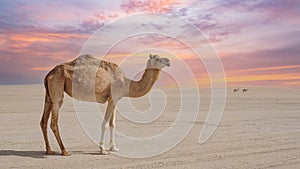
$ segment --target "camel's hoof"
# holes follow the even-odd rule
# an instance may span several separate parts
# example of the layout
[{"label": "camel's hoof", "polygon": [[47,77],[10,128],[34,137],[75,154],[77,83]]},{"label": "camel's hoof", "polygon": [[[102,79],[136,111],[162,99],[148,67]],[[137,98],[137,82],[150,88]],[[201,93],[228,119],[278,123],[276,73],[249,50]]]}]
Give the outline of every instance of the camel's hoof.
[{"label": "camel's hoof", "polygon": [[100,155],[108,155],[109,153],[109,152],[101,148],[100,151]]},{"label": "camel's hoof", "polygon": [[119,152],[119,148],[118,148],[114,145],[115,146],[111,146],[109,150],[109,151],[114,152]]},{"label": "camel's hoof", "polygon": [[72,154],[66,151],[63,151],[62,154],[62,156],[70,156]]},{"label": "camel's hoof", "polygon": [[50,150],[47,150],[46,153],[47,155],[51,155],[55,154],[55,152]]}]

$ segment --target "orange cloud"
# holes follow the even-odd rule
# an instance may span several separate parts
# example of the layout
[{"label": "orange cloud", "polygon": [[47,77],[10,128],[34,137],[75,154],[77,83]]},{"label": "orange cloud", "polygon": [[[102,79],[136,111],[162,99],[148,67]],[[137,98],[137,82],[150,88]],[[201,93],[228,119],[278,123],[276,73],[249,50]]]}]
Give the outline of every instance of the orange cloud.
[{"label": "orange cloud", "polygon": [[249,69],[241,70],[239,71],[246,72],[257,71],[261,71],[276,70],[287,69],[300,68],[300,65],[292,65],[288,66],[279,66],[271,67],[257,68]]},{"label": "orange cloud", "polygon": [[85,35],[76,34],[60,33],[26,33],[24,34],[13,34],[10,36],[8,36],[8,40],[9,39],[13,41],[19,41],[36,42],[36,41],[43,42],[48,42],[55,41],[55,38],[66,39],[74,38],[75,39],[86,39],[89,37]]},{"label": "orange cloud", "polygon": [[130,0],[128,0],[124,2],[123,3],[121,6],[124,11],[128,13],[139,11],[146,12],[167,12],[173,9],[172,8],[172,7],[177,4],[181,4],[182,2],[178,0],[160,0],[154,1],[150,0],[140,1]]},{"label": "orange cloud", "polygon": [[[300,83],[300,75],[296,74],[275,74],[271,75],[266,75],[246,76],[227,76],[225,80],[226,80],[227,86],[236,86],[236,84],[241,85],[250,85],[264,83],[273,82],[271,83],[278,81],[281,86],[299,87]],[[211,81],[218,82],[219,82],[223,79],[210,79],[207,77],[201,77],[196,80],[200,88],[201,87],[210,87]],[[190,83],[192,82],[191,80]]]},{"label": "orange cloud", "polygon": [[42,71],[48,71],[52,69],[54,67],[52,66],[47,66],[45,67],[35,67],[31,68],[31,70]]},{"label": "orange cloud", "polygon": [[18,49],[19,52],[29,47],[34,43],[36,42],[53,43],[57,43],[57,42],[62,40],[77,39],[88,39],[87,35],[74,34],[66,33],[46,33],[31,32],[27,33],[9,33],[3,36],[2,37],[0,49],[8,50],[8,49],[12,50],[13,49]]},{"label": "orange cloud", "polygon": [[249,76],[245,75],[246,76],[241,76],[227,77],[227,81],[228,83],[243,82],[263,81],[279,81],[296,80],[300,80],[300,75],[298,74],[273,74],[269,75],[253,75]]}]

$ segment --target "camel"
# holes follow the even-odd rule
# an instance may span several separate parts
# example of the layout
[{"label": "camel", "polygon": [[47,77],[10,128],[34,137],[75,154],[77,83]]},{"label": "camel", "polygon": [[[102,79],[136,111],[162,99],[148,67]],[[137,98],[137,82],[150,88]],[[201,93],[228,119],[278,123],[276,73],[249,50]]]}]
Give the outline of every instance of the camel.
[{"label": "camel", "polygon": [[241,89],[238,88],[236,89],[234,89],[233,92],[235,93],[239,91]]},{"label": "camel", "polygon": [[[115,144],[114,138],[115,120],[115,115],[117,102],[123,97],[130,97],[135,98],[143,96],[149,92],[157,79],[158,79],[161,69],[166,66],[170,67],[170,61],[166,58],[162,58],[157,55],[151,55],[147,62],[146,67],[141,79],[138,81],[128,79],[118,65],[110,62],[98,59],[88,54],[82,55],[70,62],[59,64],[48,73],[44,79],[44,84],[46,92],[45,96],[44,109],[40,124],[44,139],[46,148],[46,154],[55,154],[55,152],[51,150],[48,139],[47,130],[47,123],[51,112],[51,122],[50,127],[52,130],[61,149],[61,155],[66,156],[71,155],[66,150],[60,136],[58,124],[58,118],[59,110],[63,104],[64,92],[68,95],[78,100],[83,101],[102,103],[108,103],[101,129],[101,134],[99,147],[100,149],[100,154],[104,155],[109,154],[109,151],[119,151]],[[110,146],[108,150],[105,150],[104,145],[104,135],[108,122],[110,127]],[[91,80],[94,80],[94,86],[90,84]],[[77,76],[73,73],[76,71],[79,72]],[[87,94],[93,92],[92,97]],[[78,93],[74,93],[75,87]],[[95,71],[96,75],[91,72]],[[76,64],[78,63],[85,63],[83,64]]]},{"label": "camel", "polygon": [[243,93],[249,92],[248,91],[249,89],[243,89]]}]

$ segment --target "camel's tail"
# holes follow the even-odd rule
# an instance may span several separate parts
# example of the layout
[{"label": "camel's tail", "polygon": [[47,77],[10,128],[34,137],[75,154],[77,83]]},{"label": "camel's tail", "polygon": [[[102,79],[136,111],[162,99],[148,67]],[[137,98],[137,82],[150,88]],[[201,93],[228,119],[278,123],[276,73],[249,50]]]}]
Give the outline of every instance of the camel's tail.
[{"label": "camel's tail", "polygon": [[49,94],[48,81],[48,77],[47,79],[48,75],[47,75],[44,80],[44,86],[46,91],[45,98],[45,102],[46,102],[50,103],[51,101],[51,99]]}]

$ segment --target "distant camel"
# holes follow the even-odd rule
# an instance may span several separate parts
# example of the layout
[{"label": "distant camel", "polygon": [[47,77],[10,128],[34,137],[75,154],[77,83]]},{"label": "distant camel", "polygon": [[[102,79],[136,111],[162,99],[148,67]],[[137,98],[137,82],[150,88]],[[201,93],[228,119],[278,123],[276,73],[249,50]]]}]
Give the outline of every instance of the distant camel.
[{"label": "distant camel", "polygon": [[235,93],[239,91],[241,89],[238,88],[236,89],[234,89],[233,92]]},{"label": "distant camel", "polygon": [[249,89],[243,89],[243,93],[249,92],[248,91]]},{"label": "distant camel", "polygon": [[75,99],[83,101],[103,103],[108,102],[108,104],[102,124],[102,129],[99,148],[100,148],[100,154],[109,154],[104,148],[104,135],[108,122],[110,127],[110,146],[109,151],[118,151],[114,141],[115,115],[117,101],[124,97],[131,97],[135,98],[140,97],[148,93],[159,76],[161,69],[166,66],[170,66],[169,58],[161,58],[157,55],[150,55],[143,75],[140,81],[135,81],[128,79],[118,65],[113,63],[97,59],[92,56],[87,54],[88,55],[82,55],[72,61],[58,65],[49,72],[44,79],[44,83],[46,91],[45,97],[44,110],[40,124],[43,134],[46,147],[46,154],[54,154],[50,147],[47,132],[47,125],[50,113],[51,111],[51,124],[50,126],[60,147],[63,156],[69,155],[64,146],[59,133],[58,120],[59,110],[63,104],[64,92]]}]

